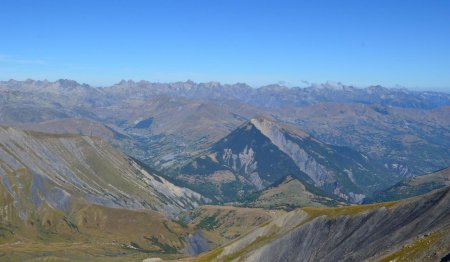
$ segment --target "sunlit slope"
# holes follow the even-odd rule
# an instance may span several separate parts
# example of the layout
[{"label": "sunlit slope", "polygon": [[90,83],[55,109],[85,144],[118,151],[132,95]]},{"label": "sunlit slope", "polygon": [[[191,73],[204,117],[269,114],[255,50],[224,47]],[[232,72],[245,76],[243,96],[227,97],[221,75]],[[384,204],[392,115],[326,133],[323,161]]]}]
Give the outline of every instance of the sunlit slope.
[{"label": "sunlit slope", "polygon": [[26,169],[20,169],[15,172],[6,174],[3,178],[3,182],[8,180],[8,187],[0,186],[0,250],[1,260],[15,260],[20,261],[37,257],[59,259],[90,260],[100,258],[109,259],[139,257],[143,254],[179,255],[184,253],[185,245],[185,239],[192,230],[172,221],[156,211],[144,210],[132,210],[120,208],[112,208],[90,203],[84,199],[74,196],[68,197],[68,193],[57,188],[56,184],[47,178],[32,174]]},{"label": "sunlit slope", "polygon": [[[188,189],[177,187],[163,178],[151,173],[101,139],[93,137],[73,135],[54,135],[25,131],[8,127],[0,127],[0,175],[3,186],[15,201],[20,202],[20,197],[13,194],[10,188],[12,183],[18,179],[19,172],[25,172],[29,174],[29,181],[32,192],[39,190],[39,194],[33,193],[30,197],[35,205],[44,200],[53,203],[53,207],[63,210],[69,205],[74,197],[79,197],[93,203],[109,207],[119,207],[131,209],[146,209],[158,211],[173,216],[182,211],[196,206],[203,201],[200,195]],[[42,186],[41,180],[50,180],[54,186],[48,187]],[[20,213],[26,214],[27,209],[19,209]]]}]

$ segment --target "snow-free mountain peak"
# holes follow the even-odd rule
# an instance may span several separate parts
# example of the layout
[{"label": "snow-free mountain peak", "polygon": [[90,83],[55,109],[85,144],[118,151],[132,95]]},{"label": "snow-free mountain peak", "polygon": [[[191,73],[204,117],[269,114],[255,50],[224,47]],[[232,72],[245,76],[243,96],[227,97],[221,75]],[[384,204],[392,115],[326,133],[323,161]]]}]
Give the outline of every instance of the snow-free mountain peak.
[{"label": "snow-free mountain peak", "polygon": [[275,121],[267,117],[260,116],[251,119],[211,146],[206,153],[181,168],[181,173],[177,175],[177,179],[184,181],[194,189],[219,201],[233,201],[246,195],[246,193],[264,189],[288,174],[295,176],[303,181],[346,200],[350,202],[360,202],[369,194],[381,186],[396,183],[395,178],[389,174],[385,168],[368,157],[347,147],[339,147],[320,142],[303,131],[289,125]]}]

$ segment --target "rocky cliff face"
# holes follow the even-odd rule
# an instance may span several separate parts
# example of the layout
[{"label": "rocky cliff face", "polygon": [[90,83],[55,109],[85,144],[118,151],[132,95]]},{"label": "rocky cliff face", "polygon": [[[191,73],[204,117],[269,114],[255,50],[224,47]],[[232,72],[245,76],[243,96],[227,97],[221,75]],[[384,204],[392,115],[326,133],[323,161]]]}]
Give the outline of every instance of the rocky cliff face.
[{"label": "rocky cliff face", "polygon": [[263,189],[287,175],[294,175],[303,181],[348,201],[358,203],[362,201],[366,195],[371,193],[378,188],[385,188],[395,183],[399,178],[388,174],[388,170],[380,164],[366,156],[348,148],[328,145],[317,140],[306,133],[291,126],[281,124],[265,117],[260,117],[252,119],[213,145],[209,150],[208,154],[201,156],[181,169],[178,179],[195,186],[197,190],[211,196],[215,196],[219,200],[231,201],[236,200],[236,196],[242,196],[249,192]]},{"label": "rocky cliff face", "polygon": [[[253,118],[250,122],[263,134],[270,139],[270,141],[291,158],[303,173],[309,174],[309,176],[317,186],[321,187],[327,184],[336,182],[335,175],[324,166],[320,164],[297,143],[289,139],[289,138],[284,131],[289,131],[276,123],[265,118],[259,117],[261,118]],[[289,130],[291,131],[290,135],[295,135],[297,139],[303,140],[304,139],[312,139],[309,135],[301,131],[292,128]]]},{"label": "rocky cliff face", "polygon": [[[32,197],[33,203],[38,204],[44,200],[54,207],[63,210],[69,205],[72,197],[80,197],[90,202],[109,207],[118,207],[132,209],[152,209],[173,216],[182,211],[196,206],[207,199],[189,189],[177,187],[163,178],[147,170],[128,157],[113,148],[103,140],[93,137],[73,135],[54,135],[25,131],[8,127],[0,127],[0,175],[3,187],[9,192],[16,201],[20,201],[11,189],[11,184],[15,183],[19,185],[20,172],[26,172],[30,174],[30,182],[33,193]],[[26,209],[20,209],[20,213],[26,214]],[[43,186],[47,184],[52,186]]]}]

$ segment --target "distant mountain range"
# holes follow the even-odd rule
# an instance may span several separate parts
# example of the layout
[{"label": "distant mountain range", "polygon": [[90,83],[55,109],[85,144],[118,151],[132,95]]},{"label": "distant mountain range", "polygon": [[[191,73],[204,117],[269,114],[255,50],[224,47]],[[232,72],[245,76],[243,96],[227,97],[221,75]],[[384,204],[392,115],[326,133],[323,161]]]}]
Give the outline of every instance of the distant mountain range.
[{"label": "distant mountain range", "polygon": [[[25,92],[53,93],[56,97],[71,93],[76,93],[80,96],[88,95],[92,98],[84,101],[92,105],[110,103],[118,100],[131,99],[139,99],[164,95],[196,99],[219,100],[238,100],[251,105],[261,107],[297,107],[326,102],[371,104],[378,104],[397,107],[429,109],[450,105],[450,93],[430,91],[413,91],[403,88],[386,88],[378,85],[365,88],[359,88],[338,83],[313,84],[308,87],[288,87],[275,84],[254,88],[244,83],[228,84],[223,84],[216,82],[196,83],[191,81],[168,83],[154,83],[146,81],[122,81],[109,87],[97,88],[71,80],[61,79],[55,82],[30,80],[22,81],[13,80],[0,82],[2,90]],[[100,101],[93,99],[104,94],[109,95]]]},{"label": "distant mountain range", "polygon": [[221,100],[238,100],[251,105],[261,107],[294,107],[303,106],[326,102],[376,104],[408,108],[434,108],[450,104],[450,94],[437,92],[422,92],[412,91],[405,89],[391,89],[380,86],[372,86],[365,88],[358,88],[337,83],[314,84],[308,87],[303,88],[297,87],[290,88],[276,84],[269,85],[258,88],[254,88],[242,83],[223,85],[217,82],[195,83],[191,81],[171,83],[153,83],[145,81],[136,82],[132,81],[122,81],[111,87],[111,92],[117,95],[122,95],[140,97],[159,95],[179,96],[187,98]]},{"label": "distant mountain range", "polygon": [[[327,83],[303,88],[289,88],[277,85],[272,85],[255,89],[245,84],[224,85],[215,82],[205,83],[184,82],[168,83],[159,83],[124,81],[109,87],[97,88],[70,80],[59,80],[55,82],[30,80],[22,81],[11,80],[0,82],[0,123],[49,132],[69,132],[69,130],[60,130],[57,120],[69,121],[88,120],[95,126],[103,125],[118,134],[111,142],[123,151],[157,169],[164,170],[182,166],[247,120],[258,115],[270,116],[282,122],[293,124],[329,144],[351,147],[383,162],[391,169],[405,177],[431,172],[449,165],[450,121],[447,116],[450,109],[450,93],[409,91],[405,89],[392,89],[376,86],[362,89],[344,85]],[[73,132],[95,133],[93,126],[89,132],[88,127]]]},{"label": "distant mountain range", "polygon": [[[223,85],[217,82],[201,83],[188,82],[159,83],[124,81],[109,87],[97,88],[70,80],[59,80],[55,82],[30,80],[22,81],[11,80],[0,82],[0,123],[7,125],[47,132],[84,134],[101,136],[126,153],[159,170],[169,170],[182,166],[206,150],[214,143],[246,121],[258,115],[270,116],[278,121],[292,124],[328,144],[350,147],[384,163],[386,167],[405,177],[427,173],[450,166],[450,120],[447,116],[450,110],[450,93],[409,91],[405,89],[393,89],[376,86],[361,88],[329,83],[302,88],[289,88],[277,85],[272,85],[255,89],[245,84]],[[76,127],[75,122],[87,121],[83,128]],[[61,129],[61,123],[68,127]]]}]

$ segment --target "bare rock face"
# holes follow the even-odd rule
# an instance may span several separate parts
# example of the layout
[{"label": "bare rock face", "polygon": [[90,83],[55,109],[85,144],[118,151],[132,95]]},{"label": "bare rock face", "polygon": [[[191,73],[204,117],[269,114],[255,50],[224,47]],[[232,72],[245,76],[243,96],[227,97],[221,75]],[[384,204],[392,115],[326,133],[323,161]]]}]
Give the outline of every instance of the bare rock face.
[{"label": "bare rock face", "polygon": [[258,163],[255,157],[255,153],[251,147],[245,147],[241,152],[233,153],[232,149],[229,148],[225,148],[222,158],[225,163],[230,167],[234,173],[239,173],[239,172],[243,174],[243,178],[245,179],[256,188],[260,190],[264,188],[263,182],[259,176],[257,171]]},{"label": "bare rock face", "polygon": [[[109,207],[119,207],[131,209],[152,209],[173,216],[183,210],[190,209],[208,200],[191,190],[173,185],[165,179],[147,170],[128,157],[116,150],[104,141],[98,138],[74,135],[53,135],[24,131],[8,127],[0,127],[0,176],[5,188],[14,195],[10,187],[12,180],[19,182],[17,175],[23,170],[31,174],[33,187],[37,190],[34,195],[33,202],[38,206],[44,198],[53,207],[62,210],[66,210],[72,196],[82,197],[90,202]],[[50,186],[43,186],[51,181]]]},{"label": "bare rock face", "polygon": [[[335,183],[336,181],[335,175],[320,164],[310,155],[296,143],[286,137],[282,126],[276,124],[276,123],[265,118],[260,117],[258,118],[253,118],[250,122],[266,136],[282,151],[292,158],[292,159],[301,171],[309,175],[316,185],[320,187],[329,183]],[[299,130],[291,133],[297,136],[298,139],[309,138],[311,137],[309,135]]]}]

